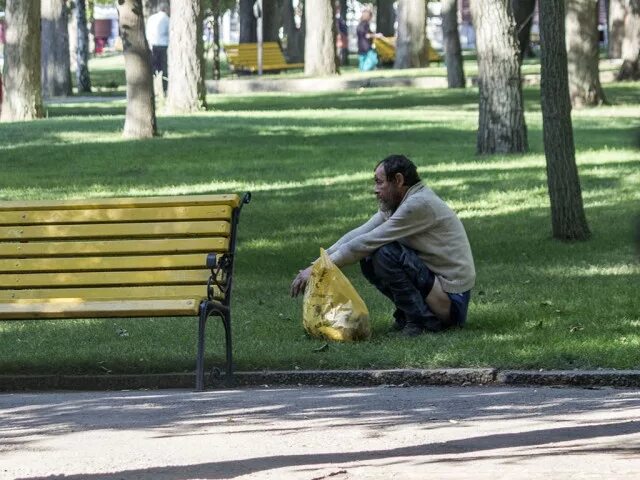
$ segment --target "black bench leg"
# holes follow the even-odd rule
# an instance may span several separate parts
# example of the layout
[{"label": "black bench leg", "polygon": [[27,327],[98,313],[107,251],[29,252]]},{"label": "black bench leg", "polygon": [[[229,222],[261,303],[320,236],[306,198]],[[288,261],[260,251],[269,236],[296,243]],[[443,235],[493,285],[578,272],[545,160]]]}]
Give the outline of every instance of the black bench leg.
[{"label": "black bench leg", "polygon": [[225,380],[228,386],[232,381],[233,370],[232,349],[231,320],[231,314],[228,307],[221,305],[210,304],[203,302],[200,307],[196,372],[196,391],[204,391],[204,355],[205,345],[206,323],[209,316],[213,315],[220,316],[225,330],[226,370],[226,376]]},{"label": "black bench leg", "polygon": [[204,357],[205,341],[206,323],[208,316],[207,302],[203,302],[200,306],[199,322],[196,369],[196,391],[204,391]]}]

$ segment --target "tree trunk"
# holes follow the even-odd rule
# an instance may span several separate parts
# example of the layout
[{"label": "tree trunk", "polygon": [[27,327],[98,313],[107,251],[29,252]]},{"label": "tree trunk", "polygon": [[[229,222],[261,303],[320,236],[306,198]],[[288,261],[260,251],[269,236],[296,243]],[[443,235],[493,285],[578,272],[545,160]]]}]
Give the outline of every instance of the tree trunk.
[{"label": "tree trunk", "polygon": [[511,5],[516,25],[516,32],[518,41],[520,56],[520,63],[530,52],[530,34],[533,21],[533,16],[536,4],[536,0],[512,0]]},{"label": "tree trunk", "polygon": [[77,0],[76,7],[77,35],[77,68],[76,73],[78,93],[87,93],[91,92],[91,82],[88,68],[89,50],[89,43],[86,12],[86,0]]},{"label": "tree trunk", "polygon": [[125,125],[123,133],[125,137],[136,138],[150,138],[156,134],[156,120],[150,50],[145,35],[141,0],[118,0],[117,6],[119,21],[120,35],[123,43],[127,89],[127,99]]},{"label": "tree trunk", "polygon": [[470,4],[476,33],[476,41],[478,57],[479,109],[479,123],[477,139],[477,153],[482,154],[526,152],[528,148],[527,131],[524,115],[518,47],[515,32],[515,23],[513,18],[508,12],[508,0],[476,0]]},{"label": "tree trunk", "polygon": [[457,0],[442,0],[441,4],[442,24],[448,83],[448,88],[465,88],[465,79],[458,26],[457,15]]},{"label": "tree trunk", "polygon": [[[382,33],[384,36],[391,37],[395,35],[395,29],[394,27],[395,19],[394,0],[377,0],[376,28],[377,32]],[[343,10],[345,17],[346,19],[346,10]]]},{"label": "tree trunk", "polygon": [[597,4],[594,0],[566,0],[566,42],[568,57],[569,87],[570,97],[573,106],[578,107],[600,105],[606,101],[599,77],[598,13]]},{"label": "tree trunk", "polygon": [[419,67],[428,65],[428,56],[424,54],[427,47],[426,40],[426,0],[398,0],[398,6],[397,19],[398,25],[397,29],[396,50],[396,55],[394,68],[398,69]]},{"label": "tree trunk", "polygon": [[285,0],[283,15],[284,34],[286,39],[286,46],[285,55],[289,63],[299,63],[304,61],[305,37],[305,24],[304,3],[302,6],[302,19],[299,29],[296,25],[295,20],[295,12],[293,7],[292,0]]},{"label": "tree trunk", "polygon": [[41,26],[42,44],[41,48],[42,60],[42,88],[44,97],[65,96],[72,94],[72,88],[70,68],[68,25],[68,18],[65,0],[41,0]]},{"label": "tree trunk", "polygon": [[573,138],[567,63],[567,51],[565,47],[565,0],[542,0],[540,5],[541,67],[541,103],[543,118],[543,132],[544,146],[547,168],[547,180],[550,199],[553,237],[564,240],[582,240],[588,238],[590,234],[584,211],[579,178],[575,158],[575,150]]},{"label": "tree trunk", "polygon": [[306,0],[305,5],[306,13],[305,62],[304,74],[310,76],[318,76],[335,74],[336,72],[335,24],[333,13],[332,0]]},{"label": "tree trunk", "polygon": [[221,78],[220,55],[220,19],[221,15],[220,0],[212,0],[213,32],[213,43],[212,47],[213,57],[213,62],[212,66],[213,70],[212,75],[213,80],[218,80]]},{"label": "tree trunk", "polygon": [[263,0],[263,42],[275,42],[279,41],[279,31],[282,26],[282,0]]},{"label": "tree trunk", "polygon": [[204,82],[203,41],[203,18],[200,0],[172,0],[172,14],[170,18],[170,44],[168,50],[168,68],[169,72],[168,81],[167,111],[171,113],[188,113],[203,110],[206,106]]},{"label": "tree trunk", "polygon": [[629,0],[627,8],[627,14],[625,20],[624,30],[625,34],[622,46],[622,55],[623,63],[617,76],[617,80],[640,80],[640,0]]},{"label": "tree trunk", "polygon": [[613,59],[622,57],[622,45],[624,37],[624,26],[627,9],[625,5],[627,0],[609,0],[609,5],[608,26],[609,30],[608,37],[608,57]]},{"label": "tree trunk", "polygon": [[240,33],[239,39],[240,43],[257,43],[257,24],[253,9],[253,6],[256,0],[239,0]]},{"label": "tree trunk", "polygon": [[41,88],[41,55],[40,50],[41,44],[40,21],[40,0],[7,0],[5,5],[6,41],[4,48],[4,64],[2,77],[3,87],[3,102],[0,121],[6,122],[30,120],[43,117],[43,110]]}]

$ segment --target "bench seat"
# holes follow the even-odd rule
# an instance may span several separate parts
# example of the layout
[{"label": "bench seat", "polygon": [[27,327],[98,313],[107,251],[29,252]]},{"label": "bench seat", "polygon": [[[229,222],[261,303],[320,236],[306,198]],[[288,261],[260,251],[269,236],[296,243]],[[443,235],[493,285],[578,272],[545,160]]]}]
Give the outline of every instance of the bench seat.
[{"label": "bench seat", "polygon": [[[242,43],[240,44],[227,44],[223,45],[227,58],[228,64],[233,71],[241,71],[253,73],[258,72],[258,45],[255,43]],[[304,63],[288,63],[283,54],[279,44],[276,42],[264,42],[263,45],[262,67],[263,71],[279,71],[289,69],[299,69],[304,68]]]}]

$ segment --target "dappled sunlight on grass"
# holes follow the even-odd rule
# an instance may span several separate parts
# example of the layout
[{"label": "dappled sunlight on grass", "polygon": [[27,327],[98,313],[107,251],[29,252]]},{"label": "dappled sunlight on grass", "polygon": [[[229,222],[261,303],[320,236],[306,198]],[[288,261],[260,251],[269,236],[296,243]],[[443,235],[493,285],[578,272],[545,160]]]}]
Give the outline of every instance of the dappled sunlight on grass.
[{"label": "dappled sunlight on grass", "polygon": [[[317,94],[215,96],[212,110],[187,117],[161,116],[158,120],[162,138],[127,142],[119,136],[125,117],[78,116],[53,118],[24,125],[0,125],[0,198],[7,200],[196,194],[253,191],[253,202],[243,210],[240,226],[234,293],[234,336],[237,368],[360,368],[466,366],[487,366],[527,368],[640,367],[639,269],[632,244],[632,220],[640,211],[640,160],[634,132],[640,125],[638,84],[604,86],[614,106],[573,112],[578,164],[586,213],[593,235],[588,242],[568,243],[552,241],[538,88],[525,88],[531,154],[476,157],[477,91],[383,89]],[[372,317],[373,340],[363,344],[330,345],[326,353],[313,352],[325,342],[307,338],[301,328],[301,300],[287,297],[292,277],[348,230],[364,222],[376,209],[372,180],[374,163],[391,153],[404,153],[415,161],[426,183],[460,214],[472,245],[478,275],[467,328],[408,341],[385,336],[394,306],[364,280],[357,265],[343,269],[367,303]],[[4,371],[103,372],[193,370],[196,320],[143,320],[0,323],[0,365]],[[105,104],[53,105],[55,115],[122,108],[116,99]],[[209,361],[220,361],[223,348],[217,321]],[[125,340],[114,333],[119,326],[131,333]]]}]

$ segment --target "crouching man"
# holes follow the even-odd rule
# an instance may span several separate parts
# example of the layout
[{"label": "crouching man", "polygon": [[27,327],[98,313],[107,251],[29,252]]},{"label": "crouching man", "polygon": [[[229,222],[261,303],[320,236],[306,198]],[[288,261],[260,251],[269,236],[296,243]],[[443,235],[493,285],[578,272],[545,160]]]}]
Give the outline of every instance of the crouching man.
[{"label": "crouching man", "polygon": [[[363,275],[395,304],[394,321],[391,328],[407,336],[416,336],[426,331],[436,332],[465,323],[471,290],[475,281],[475,269],[470,245],[463,225],[451,208],[420,180],[415,164],[403,155],[391,155],[377,164],[374,176],[374,191],[379,204],[379,211],[364,224],[347,233],[327,250],[333,262],[339,267],[359,261]],[[291,286],[291,295],[295,297],[305,290],[311,271],[311,267],[299,272]]]}]

